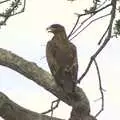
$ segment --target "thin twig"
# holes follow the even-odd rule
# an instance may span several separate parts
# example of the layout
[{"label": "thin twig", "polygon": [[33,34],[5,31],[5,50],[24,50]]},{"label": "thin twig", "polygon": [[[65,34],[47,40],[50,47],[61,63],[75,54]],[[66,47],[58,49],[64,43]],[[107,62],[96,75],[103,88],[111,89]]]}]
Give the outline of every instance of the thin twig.
[{"label": "thin twig", "polygon": [[0,17],[5,17],[7,16],[3,13],[0,13]]},{"label": "thin twig", "polygon": [[110,15],[110,13],[105,15],[104,15],[97,18],[91,21],[81,30],[75,35],[69,40],[71,40],[78,36],[81,32],[85,30],[89,25],[98,20],[102,18],[106,17]]},{"label": "thin twig", "polygon": [[98,98],[95,100],[93,101],[96,102],[98,101],[102,99],[100,98],[102,97]]},{"label": "thin twig", "polygon": [[95,14],[109,7],[110,5],[111,7],[111,3],[103,7],[102,8],[95,11],[91,11],[86,13],[80,14],[78,14],[79,17],[87,15],[94,13]]},{"label": "thin twig", "polygon": [[91,18],[96,14],[94,14],[90,16],[83,21],[74,31],[71,35],[74,35],[85,23]]},{"label": "thin twig", "polygon": [[102,102],[101,107],[101,108],[97,114],[94,116],[97,117],[104,109],[104,93],[103,92],[101,80],[100,71],[96,60],[94,58],[93,62],[94,61],[96,68],[99,81],[99,87],[101,95]]},{"label": "thin twig", "polygon": [[97,9],[101,8],[107,1],[108,0],[104,0],[106,1],[103,1],[103,3],[99,5]]},{"label": "thin twig", "polygon": [[80,17],[78,15],[77,20],[73,28],[68,36],[68,40],[69,38],[72,34],[77,25],[79,21]]},{"label": "thin twig", "polygon": [[[93,12],[84,13],[84,14],[78,14],[78,13],[76,13],[78,16],[77,20],[72,30],[71,31],[70,34],[68,36],[69,39],[71,35],[75,34],[81,28],[81,26],[83,26],[84,23],[94,16],[95,14],[103,10],[106,8],[112,5],[111,4],[106,5],[106,6],[98,10],[94,11],[94,14],[92,14]],[[90,16],[81,23],[81,25],[75,30],[76,27],[79,21],[80,17],[91,14],[91,16]],[[74,37],[71,39],[70,40],[72,40]],[[75,31],[74,31],[75,30]]]},{"label": "thin twig", "polygon": [[[53,110],[55,110],[58,106],[60,102],[60,99],[56,99],[58,100],[53,101],[51,107],[51,111],[52,109],[51,114],[51,120],[52,120],[53,114]],[[56,103],[55,107],[54,105],[53,107],[54,103]]]},{"label": "thin twig", "polygon": [[111,16],[109,27],[109,29],[108,34],[100,48],[98,48],[98,49],[91,58],[86,69],[79,79],[78,78],[78,83],[82,82],[81,81],[87,73],[88,72],[91,65],[93,61],[97,56],[103,49],[107,44],[110,40],[112,31],[113,22],[115,17],[115,14],[116,10],[115,12],[116,8],[116,0],[112,0],[111,5],[112,5]]},{"label": "thin twig", "polygon": [[24,0],[23,9],[22,7],[21,11],[18,12],[11,15],[11,16],[15,16],[16,15],[24,12],[25,11],[26,1],[27,0]]},{"label": "thin twig", "polygon": [[[51,112],[51,117],[53,114],[53,110],[57,108],[60,102],[60,99],[56,99],[58,100],[53,101],[51,105],[51,109],[48,110],[40,114],[46,114],[50,112]],[[54,106],[53,106],[55,102],[56,103],[58,103]]]},{"label": "thin twig", "polygon": [[40,58],[40,61],[46,58],[46,56],[44,56]]},{"label": "thin twig", "polygon": [[0,25],[4,25],[8,19],[10,17],[21,13],[24,12],[26,4],[26,0],[24,0],[24,2],[23,9],[21,11],[14,14],[12,14],[12,13],[18,5],[20,1],[21,0],[17,0],[14,5],[10,10],[9,13],[5,14],[0,14],[0,16],[5,18],[1,23],[0,21]]},{"label": "thin twig", "polygon": [[3,0],[5,1],[1,1],[0,4],[10,1],[11,0]]},{"label": "thin twig", "polygon": [[100,45],[103,39],[107,33],[109,29],[109,24],[108,26],[102,37],[100,39],[98,43],[98,45]]},{"label": "thin twig", "polygon": [[3,22],[2,20],[2,24],[1,22],[0,25],[1,25],[5,24],[8,19],[11,15],[11,14],[18,5],[18,4],[20,1],[21,0],[17,0],[14,5],[12,9],[10,9],[9,14],[8,12],[5,18]]}]

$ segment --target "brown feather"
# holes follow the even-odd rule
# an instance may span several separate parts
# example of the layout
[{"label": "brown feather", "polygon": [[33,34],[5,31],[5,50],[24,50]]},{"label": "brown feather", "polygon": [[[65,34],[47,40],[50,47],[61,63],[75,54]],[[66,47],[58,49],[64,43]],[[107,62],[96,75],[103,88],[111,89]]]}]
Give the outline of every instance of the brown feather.
[{"label": "brown feather", "polygon": [[[61,86],[65,91],[65,92],[70,93],[74,91],[76,84],[78,68],[77,56],[76,49],[75,45],[69,42],[66,36],[65,30],[63,28],[62,32],[60,29],[60,32],[54,33],[54,36],[52,40],[47,43],[46,51],[46,55],[49,67],[53,76],[55,79],[57,84]],[[59,32],[58,28],[57,29]]]}]

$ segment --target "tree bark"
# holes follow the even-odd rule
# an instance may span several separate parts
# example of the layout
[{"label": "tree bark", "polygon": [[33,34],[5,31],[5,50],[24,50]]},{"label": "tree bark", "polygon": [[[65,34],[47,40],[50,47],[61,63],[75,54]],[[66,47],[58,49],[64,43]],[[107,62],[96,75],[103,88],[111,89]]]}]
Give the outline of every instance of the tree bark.
[{"label": "tree bark", "polygon": [[[0,116],[4,118],[6,120],[51,120],[51,118],[52,117],[44,115],[34,112],[33,112],[22,107],[21,107],[12,101],[6,96],[2,93],[0,91]],[[55,120],[61,120],[63,119],[59,119],[54,117],[52,119]]]},{"label": "tree bark", "polygon": [[[35,63],[27,61],[28,60],[23,59],[23,58],[16,55],[11,52],[4,49],[0,48],[0,65],[2,65],[14,70],[18,72],[31,80],[32,80],[36,83],[44,88],[53,94],[61,100],[72,107],[73,108],[71,114],[71,120],[94,120],[92,116],[90,116],[90,107],[89,102],[82,88],[76,87],[75,91],[75,95],[74,96],[70,96],[66,95],[64,91],[56,84],[54,78],[47,72],[41,68],[36,65]],[[11,110],[12,107],[6,106],[5,105],[5,109],[8,111]],[[13,116],[15,115],[14,112],[10,112],[9,114],[13,115]],[[4,114],[1,110],[0,112],[0,115]],[[31,120],[38,120],[35,118],[36,119],[32,118],[34,119],[28,119]],[[29,113],[29,111],[24,113],[25,114]],[[32,116],[29,114],[25,116]],[[12,119],[8,119],[6,120],[10,120]],[[18,113],[17,115],[19,116]],[[20,119],[15,119],[18,120]],[[7,103],[6,105],[8,105]],[[27,120],[26,118],[25,120]],[[2,101],[1,102],[2,104]],[[77,116],[79,117],[76,117]]]}]

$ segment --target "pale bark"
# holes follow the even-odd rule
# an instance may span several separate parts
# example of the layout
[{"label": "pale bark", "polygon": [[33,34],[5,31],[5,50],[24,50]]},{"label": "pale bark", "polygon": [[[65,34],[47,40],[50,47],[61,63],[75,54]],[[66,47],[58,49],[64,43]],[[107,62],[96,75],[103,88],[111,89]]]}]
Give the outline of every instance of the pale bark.
[{"label": "pale bark", "polygon": [[[14,54],[9,51],[5,50],[1,48],[0,49],[0,65],[2,65],[10,68],[16,71],[33,81],[47,90],[53,94],[57,97],[61,99],[62,101],[71,106],[72,106],[73,110],[72,111],[73,116],[77,114],[80,118],[80,116],[84,116],[82,120],[88,120],[89,119],[84,119],[86,115],[87,116],[90,116],[90,107],[89,102],[85,94],[81,88],[76,87],[76,92],[75,97],[68,97],[59,86],[58,87],[54,80],[52,76],[47,72],[41,68],[36,65],[35,63],[31,62],[28,61]],[[1,110],[0,113],[2,112]],[[73,119],[76,120],[78,119]],[[72,119],[72,116],[71,117]]]},{"label": "pale bark", "polygon": [[[2,93],[0,91],[0,116],[4,118],[6,120],[51,120],[51,118],[51,117],[44,115],[34,112],[33,112],[22,107],[21,107],[12,101],[6,96]],[[61,120],[63,119],[52,118],[54,120]]]}]

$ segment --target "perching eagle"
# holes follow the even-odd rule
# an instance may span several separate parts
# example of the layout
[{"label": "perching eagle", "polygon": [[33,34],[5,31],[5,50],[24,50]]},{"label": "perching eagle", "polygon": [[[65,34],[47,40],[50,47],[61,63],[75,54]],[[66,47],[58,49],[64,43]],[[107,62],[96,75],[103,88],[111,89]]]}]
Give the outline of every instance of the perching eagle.
[{"label": "perching eagle", "polygon": [[54,24],[47,28],[48,32],[52,32],[54,34],[54,38],[53,36],[52,40],[48,41],[46,49],[46,55],[48,64],[52,74],[57,84],[63,88],[66,93],[70,93],[74,92],[76,84],[78,68],[77,56],[75,44],[74,46],[68,39],[65,30],[63,26],[58,24]]}]

